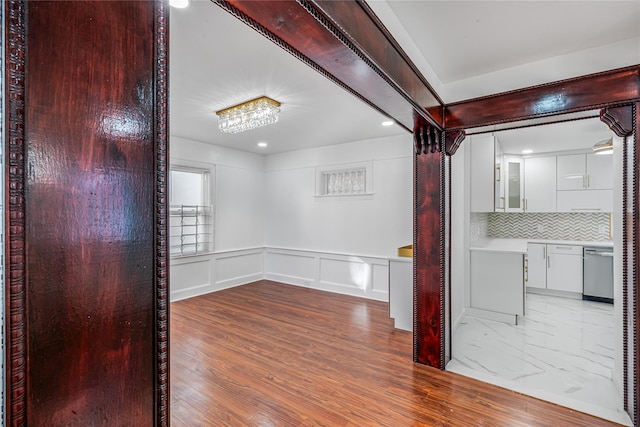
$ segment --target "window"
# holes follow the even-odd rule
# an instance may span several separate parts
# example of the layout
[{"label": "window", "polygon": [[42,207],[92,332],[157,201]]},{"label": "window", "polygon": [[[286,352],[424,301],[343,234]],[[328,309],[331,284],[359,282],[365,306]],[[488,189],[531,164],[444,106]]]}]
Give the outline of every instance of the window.
[{"label": "window", "polygon": [[210,202],[211,174],[210,169],[200,169],[188,167],[172,167],[170,173],[170,252],[172,256],[192,255],[214,251],[213,237],[214,225],[214,208]]},{"label": "window", "polygon": [[329,166],[316,169],[316,197],[353,196],[372,195],[372,166],[371,162],[364,162],[359,164]]}]

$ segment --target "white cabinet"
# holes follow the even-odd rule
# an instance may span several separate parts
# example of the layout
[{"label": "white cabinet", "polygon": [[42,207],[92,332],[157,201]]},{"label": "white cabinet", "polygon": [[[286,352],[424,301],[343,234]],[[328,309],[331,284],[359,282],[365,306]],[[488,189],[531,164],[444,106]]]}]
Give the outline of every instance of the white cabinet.
[{"label": "white cabinet", "polygon": [[547,289],[572,292],[581,294],[583,291],[583,261],[582,246],[566,245],[547,245]]},{"label": "white cabinet", "polygon": [[494,208],[495,212],[505,212],[505,191],[504,168],[503,164],[504,162],[504,154],[498,141],[496,138],[494,147],[495,153],[495,161],[494,196]]},{"label": "white cabinet", "polygon": [[580,190],[585,189],[586,179],[586,154],[576,154],[574,155],[565,155],[557,156],[557,190]]},{"label": "white cabinet", "polygon": [[471,137],[469,145],[471,162],[470,166],[471,182],[471,212],[494,212],[494,165],[495,157],[494,153],[495,145],[493,135],[480,135]]},{"label": "white cabinet", "polygon": [[527,244],[527,254],[525,260],[525,284],[527,288],[531,288],[546,289],[547,285],[547,259],[546,244],[532,243]]},{"label": "white cabinet", "polygon": [[575,190],[571,191],[557,191],[557,212],[612,212],[613,204],[613,194],[612,190]]},{"label": "white cabinet", "polygon": [[471,269],[471,296],[470,307],[503,314],[524,316],[523,253],[483,251],[472,250],[470,254]]},{"label": "white cabinet", "polygon": [[471,193],[471,212],[484,212],[503,211],[504,207],[504,188],[502,176],[502,152],[498,140],[492,135],[476,135],[471,137],[469,144],[470,155]]},{"label": "white cabinet", "polygon": [[394,319],[394,328],[410,331],[413,331],[413,263],[411,258],[399,260],[393,259],[389,259],[389,314],[390,318]]},{"label": "white cabinet", "polygon": [[505,212],[524,212],[524,170],[522,157],[516,156],[504,156],[505,180]]},{"label": "white cabinet", "polygon": [[528,243],[527,248],[527,255],[525,261],[525,284],[528,289],[543,289],[583,294],[583,265],[582,246],[533,243]]},{"label": "white cabinet", "polygon": [[613,155],[596,155],[591,153],[586,155],[587,169],[587,189],[592,190],[603,190],[607,189],[611,190],[613,187]]},{"label": "white cabinet", "polygon": [[533,157],[524,159],[524,212],[556,212],[556,156],[549,156],[547,157]]},{"label": "white cabinet", "polygon": [[592,153],[584,154],[567,155],[557,156],[557,200],[556,204],[558,212],[612,212],[613,206],[613,161],[611,155],[596,155]]}]

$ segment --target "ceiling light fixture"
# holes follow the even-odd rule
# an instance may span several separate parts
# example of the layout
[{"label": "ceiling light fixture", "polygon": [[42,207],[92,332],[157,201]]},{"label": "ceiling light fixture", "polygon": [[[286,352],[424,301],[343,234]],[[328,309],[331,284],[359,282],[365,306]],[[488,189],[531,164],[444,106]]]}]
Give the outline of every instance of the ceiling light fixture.
[{"label": "ceiling light fixture", "polygon": [[384,121],[383,123],[382,121],[382,126],[392,126],[394,123],[394,121]]},{"label": "ceiling light fixture", "polygon": [[265,96],[260,97],[216,112],[219,117],[219,130],[228,133],[237,133],[272,124],[278,121],[281,103]]},{"label": "ceiling light fixture", "polygon": [[185,8],[189,6],[189,0],[170,0],[169,2],[170,6],[174,7],[175,8]]},{"label": "ceiling light fixture", "polygon": [[523,151],[522,149],[522,154],[529,154],[533,153],[533,150],[531,149],[524,149]]},{"label": "ceiling light fixture", "polygon": [[593,146],[593,148],[594,154],[599,155],[612,154],[613,152],[613,142],[612,138],[608,138],[610,139],[600,141]]},{"label": "ceiling light fixture", "polygon": [[257,146],[263,148],[267,147],[268,144],[265,142],[258,142]]}]

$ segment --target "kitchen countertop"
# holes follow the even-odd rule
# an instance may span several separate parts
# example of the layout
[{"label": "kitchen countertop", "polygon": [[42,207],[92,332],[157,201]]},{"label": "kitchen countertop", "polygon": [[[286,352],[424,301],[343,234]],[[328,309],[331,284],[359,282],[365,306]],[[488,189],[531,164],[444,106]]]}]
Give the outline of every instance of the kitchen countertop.
[{"label": "kitchen countertop", "polygon": [[533,239],[484,239],[472,245],[471,245],[469,249],[475,251],[484,251],[499,252],[518,253],[527,254],[527,244],[530,243],[555,244],[605,247],[613,247],[613,241],[579,241],[557,240]]}]

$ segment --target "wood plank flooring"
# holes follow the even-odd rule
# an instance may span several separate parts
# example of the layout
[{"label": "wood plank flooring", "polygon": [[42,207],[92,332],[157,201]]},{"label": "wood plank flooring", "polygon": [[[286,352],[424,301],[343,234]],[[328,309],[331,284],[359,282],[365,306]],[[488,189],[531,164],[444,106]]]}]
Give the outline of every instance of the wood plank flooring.
[{"label": "wood plank flooring", "polygon": [[457,426],[615,426],[609,422],[455,374],[412,363],[412,333],[393,329],[385,303],[266,281],[259,282],[177,302],[171,305],[171,426],[190,426]]}]

